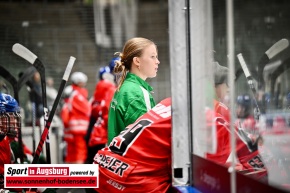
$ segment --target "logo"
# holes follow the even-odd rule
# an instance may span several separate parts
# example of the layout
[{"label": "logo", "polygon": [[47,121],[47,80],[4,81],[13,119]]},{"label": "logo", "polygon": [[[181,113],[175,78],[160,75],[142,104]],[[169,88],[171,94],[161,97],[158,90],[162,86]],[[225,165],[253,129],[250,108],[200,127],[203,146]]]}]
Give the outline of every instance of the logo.
[{"label": "logo", "polygon": [[117,100],[113,98],[111,104],[111,109],[112,107],[115,111],[115,109],[118,104]]},{"label": "logo", "polygon": [[4,174],[2,177],[1,183],[4,184],[4,188],[45,188],[98,188],[98,164],[4,164]]}]

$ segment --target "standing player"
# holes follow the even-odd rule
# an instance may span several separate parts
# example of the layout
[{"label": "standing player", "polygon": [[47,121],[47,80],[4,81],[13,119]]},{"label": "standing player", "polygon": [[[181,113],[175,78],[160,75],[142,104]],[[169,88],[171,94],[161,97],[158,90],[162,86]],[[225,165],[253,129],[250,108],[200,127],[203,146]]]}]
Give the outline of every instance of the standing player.
[{"label": "standing player", "polygon": [[122,53],[119,53],[120,61],[117,61],[114,70],[115,74],[121,74],[121,77],[117,80],[118,84],[117,89],[112,100],[109,112],[108,131],[108,142],[110,143],[112,139],[116,136],[127,126],[132,123],[142,115],[149,111],[153,107],[155,106],[155,101],[151,93],[153,89],[146,81],[147,78],[152,78],[156,76],[159,63],[158,56],[157,47],[155,43],[145,38],[141,38],[132,38],[125,43]]},{"label": "standing player", "polygon": [[[108,141],[108,112],[110,107],[110,103],[113,97],[116,87],[115,82],[115,78],[109,66],[105,66],[100,68],[99,73],[99,77],[100,81],[96,85],[91,107],[92,108],[91,113],[90,123],[87,131],[86,138],[87,143],[88,147],[88,154],[87,158],[86,163],[92,163],[94,157],[98,150],[104,148]],[[110,63],[114,64],[116,60],[118,60],[121,58],[113,58]]]},{"label": "standing player", "polygon": [[80,163],[85,163],[87,152],[86,143],[84,138],[89,124],[90,113],[91,109],[88,99],[88,92],[85,86],[87,81],[87,77],[84,73],[80,72],[75,72],[71,75],[72,87],[72,92],[67,100],[66,105],[63,109],[62,114],[61,112],[62,119],[64,123],[65,128],[64,133],[64,140],[67,145],[67,151],[65,157],[65,163],[72,163],[76,164]]},{"label": "standing player", "polygon": [[[91,164],[96,153],[101,149],[105,147],[108,141],[108,112],[110,107],[110,103],[113,97],[114,93],[116,89],[115,81],[115,77],[112,73],[110,66],[100,67],[99,73],[99,77],[100,81],[96,85],[96,86],[92,102],[92,106],[90,122],[87,132],[86,137],[87,144],[88,150],[87,156],[86,163]],[[95,192],[93,188],[86,188],[86,193],[93,193]],[[115,60],[119,60],[119,58],[113,58],[109,64],[114,64]]]}]

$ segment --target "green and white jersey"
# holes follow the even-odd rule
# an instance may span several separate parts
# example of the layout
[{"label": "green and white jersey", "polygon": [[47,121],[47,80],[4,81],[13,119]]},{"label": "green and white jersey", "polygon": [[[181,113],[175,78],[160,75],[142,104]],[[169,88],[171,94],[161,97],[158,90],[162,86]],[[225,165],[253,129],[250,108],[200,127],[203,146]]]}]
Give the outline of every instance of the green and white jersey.
[{"label": "green and white jersey", "polygon": [[110,143],[112,139],[125,129],[126,126],[135,122],[139,117],[147,112],[156,105],[156,104],[151,93],[153,89],[148,83],[139,77],[132,73],[128,73],[119,91],[116,91],[110,105],[108,121],[108,143]]}]

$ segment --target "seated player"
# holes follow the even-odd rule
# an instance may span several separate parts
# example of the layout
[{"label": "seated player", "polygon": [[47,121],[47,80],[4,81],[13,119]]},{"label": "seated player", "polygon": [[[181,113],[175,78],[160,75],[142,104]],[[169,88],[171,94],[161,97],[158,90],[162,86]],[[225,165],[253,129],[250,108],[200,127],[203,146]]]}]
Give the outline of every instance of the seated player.
[{"label": "seated player", "polygon": [[159,193],[174,192],[171,186],[171,99],[169,98],[163,100],[151,110],[142,116],[134,123],[128,126],[128,127],[112,140],[109,146],[101,150],[99,150],[94,159],[94,163],[99,165],[99,188],[95,191],[102,193],[120,192],[125,193]]},{"label": "seated player", "polygon": [[[17,141],[18,132],[21,128],[21,124],[20,108],[17,101],[11,96],[0,92],[0,181],[4,183],[4,164],[13,164],[20,163],[20,150],[18,140]],[[0,184],[0,192],[23,192],[22,188],[4,189],[4,184]],[[28,157],[29,155],[32,156],[32,152],[29,151],[26,146],[22,143],[24,151],[24,162],[29,162]],[[46,193],[56,193],[55,189],[49,188],[45,188],[41,189],[37,189],[37,193],[41,192]]]},{"label": "seated player", "polygon": [[220,65],[216,61],[214,64],[214,75],[216,99],[214,101],[214,110],[208,110],[207,114],[207,118],[210,118],[211,120],[207,120],[208,124],[213,119],[213,125],[214,123],[216,128],[217,148],[216,152],[212,153],[207,153],[206,158],[211,160],[215,162],[226,166],[230,166],[233,156],[236,158],[235,167],[237,171],[243,171],[243,173],[256,172],[260,172],[256,177],[266,182],[267,175],[267,171],[265,167],[261,157],[258,151],[258,145],[256,140],[251,137],[245,130],[237,125],[234,126],[235,130],[236,142],[236,148],[235,155],[231,154],[231,150],[230,139],[231,135],[230,122],[230,113],[229,109],[223,100],[226,96],[229,90],[227,79],[228,68]]}]

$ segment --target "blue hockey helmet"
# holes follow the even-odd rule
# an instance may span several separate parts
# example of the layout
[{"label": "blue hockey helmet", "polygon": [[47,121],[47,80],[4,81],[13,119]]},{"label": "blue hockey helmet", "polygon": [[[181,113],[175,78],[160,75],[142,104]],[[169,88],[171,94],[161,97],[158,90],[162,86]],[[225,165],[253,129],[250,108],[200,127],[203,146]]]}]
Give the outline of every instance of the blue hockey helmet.
[{"label": "blue hockey helmet", "polygon": [[121,59],[119,56],[117,57],[112,58],[112,59],[109,64],[109,66],[111,73],[113,73],[115,65],[116,65],[116,61],[122,60]]},{"label": "blue hockey helmet", "polygon": [[110,67],[108,66],[104,66],[106,67],[101,67],[99,70],[99,79],[102,80],[103,78],[103,74],[106,73],[111,73]]},{"label": "blue hockey helmet", "polygon": [[4,106],[4,111],[7,112],[19,112],[20,110],[18,103],[12,96],[8,94],[0,93],[0,99],[1,109],[2,111]]},{"label": "blue hockey helmet", "polygon": [[250,95],[246,94],[242,94],[242,95],[237,96],[236,103],[240,108],[237,108],[236,114],[238,118],[245,118],[249,116],[251,114],[252,110],[251,111],[252,107],[252,101]]},{"label": "blue hockey helmet", "polygon": [[244,95],[240,95],[238,96],[236,101],[237,103],[238,104],[245,107],[249,107],[251,104],[251,99],[250,95],[246,94],[242,94]]}]

